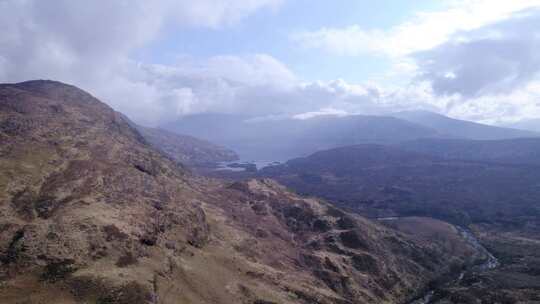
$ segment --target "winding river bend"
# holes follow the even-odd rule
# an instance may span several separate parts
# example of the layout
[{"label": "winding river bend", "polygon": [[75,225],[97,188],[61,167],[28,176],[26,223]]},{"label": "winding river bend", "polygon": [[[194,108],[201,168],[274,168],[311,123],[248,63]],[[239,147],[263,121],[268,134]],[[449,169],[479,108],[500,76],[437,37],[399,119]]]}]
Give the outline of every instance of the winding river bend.
[{"label": "winding river bend", "polygon": [[[461,272],[458,277],[454,281],[454,283],[459,283],[463,278],[466,272],[471,270],[476,271],[485,271],[497,268],[500,264],[497,258],[483,246],[470,230],[466,228],[458,226],[454,226],[458,231],[463,238],[473,247],[481,253],[487,257],[486,261],[479,265],[473,267],[467,270]],[[424,295],[409,303],[410,304],[430,304],[432,301],[435,294],[435,290],[430,290],[424,294]]]},{"label": "winding river bend", "polygon": [[[494,269],[500,266],[499,260],[490,252],[486,249],[474,235],[470,230],[464,227],[454,225],[454,226],[462,238],[467,241],[470,245],[485,256],[486,256],[486,260],[482,264],[474,266],[466,270],[462,271],[459,275],[453,282],[457,284],[462,280],[464,276],[467,271],[480,271],[480,272],[489,270]],[[435,290],[429,290],[423,295],[408,303],[409,304],[430,304],[432,301],[435,294]],[[401,219],[401,217],[385,217],[381,218],[375,218],[379,221],[393,221]]]}]

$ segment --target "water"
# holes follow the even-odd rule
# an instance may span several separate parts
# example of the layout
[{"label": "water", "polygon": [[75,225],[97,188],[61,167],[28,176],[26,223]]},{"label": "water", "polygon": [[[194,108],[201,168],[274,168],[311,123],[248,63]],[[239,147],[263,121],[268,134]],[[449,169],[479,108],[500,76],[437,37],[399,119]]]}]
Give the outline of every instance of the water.
[{"label": "water", "polygon": [[487,260],[481,266],[477,266],[481,272],[482,271],[493,269],[499,267],[500,263],[497,258],[482,245],[479,241],[473,234],[472,232],[462,227],[455,226],[462,237],[471,245],[477,250],[487,256]]},{"label": "water", "polygon": [[[483,271],[494,269],[500,266],[500,263],[498,259],[481,244],[471,231],[463,227],[455,226],[458,231],[463,238],[472,246],[477,250],[482,253],[487,257],[486,261],[482,264],[478,266],[473,267],[472,270]],[[430,304],[435,294],[435,290],[430,290],[421,297],[409,303],[410,304]],[[462,271],[458,277],[455,281],[455,283],[458,283],[464,278],[466,271]]]},{"label": "water", "polygon": [[270,160],[272,161],[266,160],[236,160],[238,161],[224,162],[218,163],[216,170],[227,170],[235,172],[241,172],[245,171],[245,168],[234,168],[228,167],[229,165],[234,164],[250,165],[252,164],[256,166],[257,170],[261,170],[263,168],[274,165],[278,165],[282,163],[280,161]]}]

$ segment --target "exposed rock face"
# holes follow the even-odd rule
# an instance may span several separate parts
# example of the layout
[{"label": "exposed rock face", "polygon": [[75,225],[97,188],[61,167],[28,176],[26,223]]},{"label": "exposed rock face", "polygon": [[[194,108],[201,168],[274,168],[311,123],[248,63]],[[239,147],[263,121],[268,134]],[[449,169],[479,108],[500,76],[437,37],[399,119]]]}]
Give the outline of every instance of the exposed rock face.
[{"label": "exposed rock face", "polygon": [[51,81],[34,81],[18,84],[0,85],[0,244],[0,298],[3,303],[342,303],[396,303],[402,301],[443,271],[447,261],[435,244],[423,244],[361,218],[343,212],[317,200],[296,196],[271,180],[254,180],[230,185],[223,182],[196,178],[154,149],[117,113],[88,94],[74,87]]},{"label": "exposed rock face", "polygon": [[[407,292],[421,288],[423,282],[429,280],[430,272],[426,270],[437,266],[442,261],[436,257],[437,248],[427,248],[406,240],[396,232],[374,224],[360,217],[350,215],[317,200],[302,198],[292,194],[272,180],[253,180],[234,184],[227,189],[221,190],[221,195],[229,199],[222,202],[228,218],[238,218],[235,224],[252,234],[255,240],[238,249],[241,253],[250,255],[253,259],[295,274],[284,281],[297,281],[303,276],[298,276],[297,269],[305,276],[309,285],[329,289],[340,297],[323,297],[314,303],[344,303],[383,302],[396,303],[406,298]],[[265,232],[262,237],[257,235],[260,230]],[[343,222],[350,223],[346,228],[342,227]],[[318,294],[312,290],[307,294]],[[265,213],[259,212],[264,208]]]}]

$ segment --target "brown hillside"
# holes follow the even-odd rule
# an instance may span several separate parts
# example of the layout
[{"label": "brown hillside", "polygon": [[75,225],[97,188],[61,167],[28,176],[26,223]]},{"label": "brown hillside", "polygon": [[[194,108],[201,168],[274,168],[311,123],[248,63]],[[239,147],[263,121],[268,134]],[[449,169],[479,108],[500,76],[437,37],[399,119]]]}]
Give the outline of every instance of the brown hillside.
[{"label": "brown hillside", "polygon": [[298,197],[271,180],[254,180],[233,184],[196,178],[154,149],[117,113],[90,95],[74,87],[51,81],[32,81],[23,83],[0,85],[0,248],[0,298],[3,303],[217,303],[400,303],[422,291],[428,282],[448,270],[451,260],[460,264],[465,258],[446,255],[442,246],[406,236],[357,216],[349,215],[318,200]]}]

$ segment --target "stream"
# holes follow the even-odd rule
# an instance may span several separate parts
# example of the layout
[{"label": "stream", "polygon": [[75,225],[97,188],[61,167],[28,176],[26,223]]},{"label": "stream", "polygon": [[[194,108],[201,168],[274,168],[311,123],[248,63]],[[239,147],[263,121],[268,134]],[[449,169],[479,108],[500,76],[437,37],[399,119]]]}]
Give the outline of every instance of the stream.
[{"label": "stream", "polygon": [[[466,272],[471,270],[480,271],[485,271],[497,268],[500,264],[497,258],[483,246],[470,230],[459,226],[455,226],[458,231],[463,238],[472,246],[487,257],[486,261],[480,265],[474,266],[464,271],[462,271],[454,283],[459,283],[463,278]],[[435,294],[435,290],[430,290],[424,294],[424,295],[409,303],[410,304],[430,304]]]},{"label": "stream", "polygon": [[[480,243],[480,242],[469,229],[462,227],[453,225],[457,230],[462,238],[468,242],[471,246],[481,253],[487,257],[486,261],[479,265],[474,266],[466,270],[462,271],[459,275],[452,283],[458,284],[463,279],[467,271],[471,271],[471,270],[483,272],[489,270],[494,269],[500,266],[499,260]],[[432,301],[435,294],[435,290],[429,290],[423,295],[408,303],[409,304],[430,304]],[[376,220],[381,221],[393,221],[398,220],[402,217],[382,217],[380,218],[376,218]]]}]

